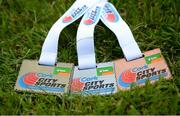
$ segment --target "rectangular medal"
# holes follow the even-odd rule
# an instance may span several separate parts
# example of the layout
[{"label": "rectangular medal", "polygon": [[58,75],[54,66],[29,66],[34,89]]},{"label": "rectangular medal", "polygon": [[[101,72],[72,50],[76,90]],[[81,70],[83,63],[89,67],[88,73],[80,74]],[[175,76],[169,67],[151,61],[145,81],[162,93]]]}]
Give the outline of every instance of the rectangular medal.
[{"label": "rectangular medal", "polygon": [[24,60],[21,66],[18,78],[17,79],[15,87],[15,90],[20,91],[34,92],[41,93],[45,93],[58,94],[67,93],[69,90],[69,80],[71,76],[73,69],[73,64],[67,63],[57,63],[57,65],[55,66],[46,66],[40,65],[39,66],[38,61],[30,60]]},{"label": "rectangular medal", "polygon": [[131,84],[133,83],[139,86],[145,85],[145,82],[148,80],[152,83],[159,80],[160,77],[162,77],[166,79],[168,79],[172,78],[170,71],[166,63],[164,58],[161,53],[160,49],[153,49],[155,50],[148,51],[144,53],[144,57],[131,61],[126,61],[125,59],[121,59],[114,61],[115,65],[116,73],[116,78],[119,90],[125,90],[130,89]]},{"label": "rectangular medal", "polygon": [[96,95],[103,94],[111,94],[117,92],[117,86],[114,71],[114,66],[113,62],[109,62],[107,63],[103,63],[97,64],[97,68],[89,69],[79,70],[77,66],[75,67],[73,77],[71,81],[71,93],[86,95],[89,94],[98,94]]}]

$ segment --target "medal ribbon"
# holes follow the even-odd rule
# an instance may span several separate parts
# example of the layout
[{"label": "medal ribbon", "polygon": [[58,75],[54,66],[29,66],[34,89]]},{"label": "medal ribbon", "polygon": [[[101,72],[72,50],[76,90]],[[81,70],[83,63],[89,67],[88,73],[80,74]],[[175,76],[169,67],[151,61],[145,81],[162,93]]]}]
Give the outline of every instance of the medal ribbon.
[{"label": "medal ribbon", "polygon": [[79,69],[95,68],[96,66],[95,54],[94,47],[94,29],[96,25],[99,21],[100,19],[101,13],[105,4],[108,1],[104,0],[101,0],[101,1],[89,9],[83,17],[79,26],[77,33],[77,47],[78,59]]},{"label": "medal ribbon", "polygon": [[77,0],[68,10],[64,15],[57,20],[51,28],[44,42],[41,53],[39,61],[40,66],[41,65],[45,65],[52,66],[56,64],[57,56],[58,44],[59,36],[61,32],[64,28],[78,19],[92,6],[100,0]]}]

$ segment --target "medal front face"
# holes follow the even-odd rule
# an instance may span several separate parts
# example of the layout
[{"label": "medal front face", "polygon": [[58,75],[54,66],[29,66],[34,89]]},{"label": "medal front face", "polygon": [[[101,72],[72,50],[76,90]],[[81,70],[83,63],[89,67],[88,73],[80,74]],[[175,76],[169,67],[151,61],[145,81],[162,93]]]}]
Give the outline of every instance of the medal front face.
[{"label": "medal front face", "polygon": [[24,91],[42,93],[60,94],[69,92],[69,80],[71,76],[73,69],[73,64],[61,63],[57,63],[57,65],[53,67],[54,66],[46,66],[40,65],[39,66],[38,61],[30,60],[24,60],[21,66],[21,67],[17,81],[16,80],[15,90],[20,91]]},{"label": "medal front face", "polygon": [[109,63],[103,63],[97,64],[97,68],[91,69],[89,69],[79,70],[77,66],[75,67],[73,77],[71,80],[71,93],[78,94],[86,95],[89,94],[98,94],[96,95],[103,94],[111,94],[117,92],[117,86],[115,78],[114,69],[114,64],[111,62],[107,62]]},{"label": "medal front face", "polygon": [[172,78],[170,71],[161,53],[160,49],[153,49],[155,50],[148,51],[144,53],[144,57],[142,57],[142,58],[127,62],[125,59],[121,59],[114,61],[116,72],[116,78],[119,90],[125,90],[130,89],[130,88],[132,84],[133,83],[140,86],[146,84],[144,83],[148,80],[152,83],[159,80],[160,76],[161,77],[168,79]]}]

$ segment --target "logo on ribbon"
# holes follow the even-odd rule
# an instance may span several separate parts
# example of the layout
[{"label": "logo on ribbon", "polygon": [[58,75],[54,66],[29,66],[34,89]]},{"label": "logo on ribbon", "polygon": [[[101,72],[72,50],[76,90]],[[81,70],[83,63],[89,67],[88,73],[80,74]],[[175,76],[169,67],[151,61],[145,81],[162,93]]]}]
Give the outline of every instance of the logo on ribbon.
[{"label": "logo on ribbon", "polygon": [[113,7],[109,4],[106,4],[104,7],[104,14],[106,19],[110,22],[114,22],[114,23],[118,21],[119,19],[118,14],[115,13],[117,13]]},{"label": "logo on ribbon", "polygon": [[77,8],[72,10],[70,14],[70,15],[65,16],[63,19],[63,23],[67,23],[71,22],[75,19],[79,17],[77,16],[79,16],[88,8],[85,4],[84,6],[80,7]]},{"label": "logo on ribbon", "polygon": [[100,10],[101,8],[97,6],[95,10],[93,10],[89,13],[84,21],[84,24],[89,25],[94,24],[98,19],[99,14],[100,16]]}]

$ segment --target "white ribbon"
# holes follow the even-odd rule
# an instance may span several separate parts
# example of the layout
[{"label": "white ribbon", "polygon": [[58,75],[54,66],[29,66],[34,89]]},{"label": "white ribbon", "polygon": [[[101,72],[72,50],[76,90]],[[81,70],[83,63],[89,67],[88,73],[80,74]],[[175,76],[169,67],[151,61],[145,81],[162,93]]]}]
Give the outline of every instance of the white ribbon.
[{"label": "white ribbon", "polygon": [[95,54],[94,49],[94,29],[96,25],[99,21],[100,20],[101,12],[104,6],[107,1],[108,0],[101,0],[101,2],[100,2],[95,5],[90,9],[87,12],[83,17],[83,18],[79,26],[77,33],[77,47],[78,59],[79,69],[95,68],[96,66]]},{"label": "white ribbon", "polygon": [[107,0],[77,0],[63,16],[59,18],[56,22],[51,28],[47,36],[43,45],[41,55],[39,60],[39,64],[44,65],[48,65],[52,66],[55,65],[57,57],[57,53],[59,36],[62,30],[67,26],[72,23],[79,18],[85,13],[86,13],[82,20],[78,29],[77,36],[77,46],[79,69],[91,68],[95,68],[96,66],[95,54],[94,49],[94,29],[100,18],[100,17],[104,24],[114,32],[118,39],[119,44],[121,47],[126,59],[129,61],[143,56],[133,36],[131,31],[128,26],[123,20],[115,8],[112,4],[107,2]]},{"label": "white ribbon", "polygon": [[116,9],[112,4],[107,2],[103,9],[101,17],[102,22],[111,30],[113,31],[117,38],[120,46],[121,46],[123,52],[125,57],[127,60],[128,61],[142,57],[142,54],[136,42],[130,29],[126,23],[120,16]]},{"label": "white ribbon", "polygon": [[43,45],[39,61],[39,64],[43,65],[47,65],[51,66],[55,65],[57,57],[57,53],[58,45],[59,36],[62,30],[67,26],[72,23],[79,18],[92,6],[100,0],[77,0],[64,15],[57,20],[51,28],[47,36]]}]

